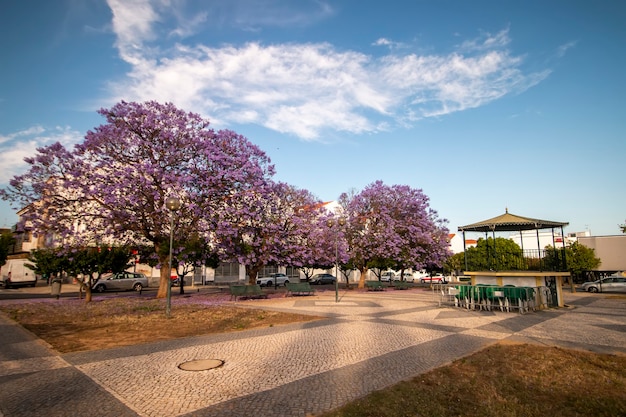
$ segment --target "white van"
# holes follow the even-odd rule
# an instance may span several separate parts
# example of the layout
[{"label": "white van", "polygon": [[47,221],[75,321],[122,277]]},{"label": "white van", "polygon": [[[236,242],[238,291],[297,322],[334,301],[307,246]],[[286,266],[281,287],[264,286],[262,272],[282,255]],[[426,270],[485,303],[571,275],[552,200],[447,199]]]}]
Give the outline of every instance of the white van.
[{"label": "white van", "polygon": [[29,259],[8,259],[5,264],[0,269],[0,283],[6,288],[21,286],[30,286],[35,287],[37,279],[36,275],[33,270],[30,269],[24,264],[29,263]]}]

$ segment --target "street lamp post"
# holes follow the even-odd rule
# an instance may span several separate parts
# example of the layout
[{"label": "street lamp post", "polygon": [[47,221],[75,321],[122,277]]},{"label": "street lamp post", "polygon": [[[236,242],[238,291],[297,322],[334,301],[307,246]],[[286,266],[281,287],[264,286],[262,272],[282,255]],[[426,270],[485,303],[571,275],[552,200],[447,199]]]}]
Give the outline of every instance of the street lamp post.
[{"label": "street lamp post", "polygon": [[[338,235],[339,231],[337,227],[335,230],[335,278],[336,276],[335,285],[335,300],[336,304],[339,300],[338,295],[339,267],[338,250]],[[337,219],[330,219],[327,221],[327,225],[330,229],[335,226],[343,226],[347,223],[344,217],[340,217]]]},{"label": "street lamp post", "polygon": [[172,258],[173,237],[174,219],[174,212],[180,208],[181,204],[180,199],[176,197],[170,197],[166,199],[165,205],[167,209],[170,210],[170,232],[169,255],[169,264],[167,289],[166,302],[166,317],[169,318],[171,317],[171,280]]}]

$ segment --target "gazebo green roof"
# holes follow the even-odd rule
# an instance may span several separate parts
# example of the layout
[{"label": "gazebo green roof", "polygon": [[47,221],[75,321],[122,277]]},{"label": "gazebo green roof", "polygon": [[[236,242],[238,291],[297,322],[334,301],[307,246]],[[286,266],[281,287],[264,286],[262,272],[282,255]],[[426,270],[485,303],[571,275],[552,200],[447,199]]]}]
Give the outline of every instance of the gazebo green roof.
[{"label": "gazebo green roof", "polygon": [[560,222],[537,219],[524,217],[509,213],[507,208],[505,213],[499,216],[490,219],[459,227],[457,231],[464,232],[468,231],[473,232],[492,232],[515,231],[546,229],[565,226],[569,224],[568,222]]}]

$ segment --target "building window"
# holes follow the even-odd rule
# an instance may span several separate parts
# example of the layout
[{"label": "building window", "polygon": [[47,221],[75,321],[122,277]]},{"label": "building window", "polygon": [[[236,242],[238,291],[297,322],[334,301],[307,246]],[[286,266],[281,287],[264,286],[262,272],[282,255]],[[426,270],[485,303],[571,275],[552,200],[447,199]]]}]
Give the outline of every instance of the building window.
[{"label": "building window", "polygon": [[265,277],[269,276],[274,273],[277,273],[278,271],[278,267],[276,266],[264,266],[259,273],[259,277]]},{"label": "building window", "polygon": [[221,262],[219,266],[215,270],[215,282],[228,282],[239,281],[239,263],[235,262]]},{"label": "building window", "polygon": [[293,267],[286,267],[286,272],[285,272],[287,276],[295,278],[299,278],[300,276],[300,272],[299,268]]}]

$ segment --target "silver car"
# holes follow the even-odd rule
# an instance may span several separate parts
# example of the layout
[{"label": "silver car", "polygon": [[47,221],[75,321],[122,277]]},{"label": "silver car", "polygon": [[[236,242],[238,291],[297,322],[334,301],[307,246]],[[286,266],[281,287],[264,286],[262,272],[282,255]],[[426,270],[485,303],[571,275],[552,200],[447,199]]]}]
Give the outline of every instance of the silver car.
[{"label": "silver car", "polygon": [[335,284],[336,280],[335,276],[332,275],[327,273],[320,273],[312,276],[310,280],[310,284],[322,285],[323,284]]},{"label": "silver car", "polygon": [[92,286],[93,290],[97,292],[114,291],[124,291],[128,290],[141,291],[143,288],[148,287],[148,278],[142,273],[123,272],[111,274],[101,276]]},{"label": "silver car", "polygon": [[258,278],[256,282],[258,285],[267,287],[272,286],[277,286],[286,285],[289,281],[289,277],[282,273],[274,273],[266,277]]},{"label": "silver car", "polygon": [[586,282],[581,285],[581,288],[585,291],[592,292],[617,291],[621,291],[626,292],[626,277],[618,277],[610,276],[591,282]]}]

